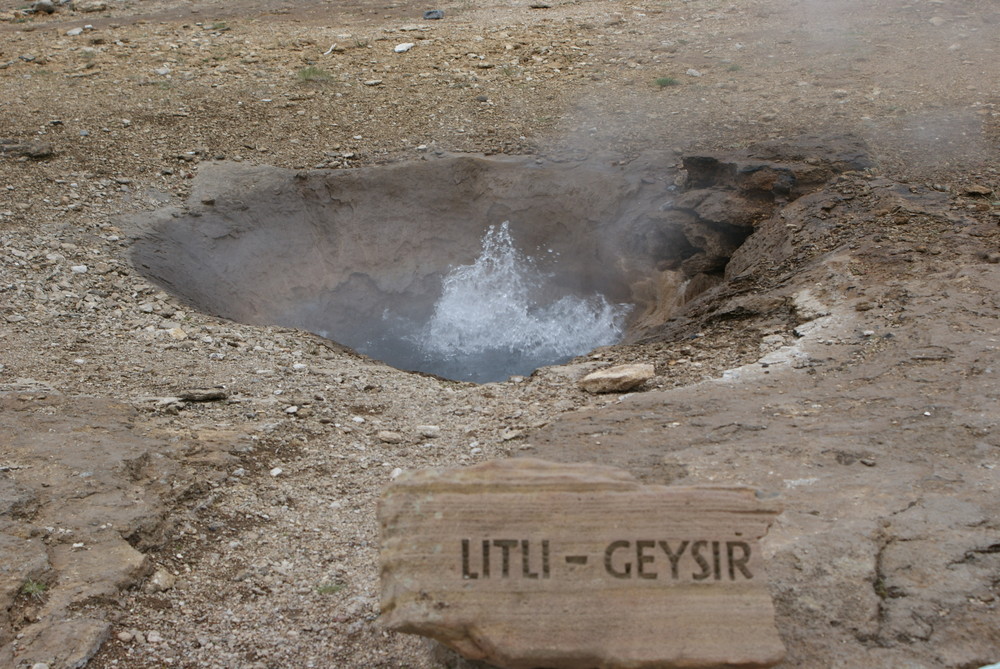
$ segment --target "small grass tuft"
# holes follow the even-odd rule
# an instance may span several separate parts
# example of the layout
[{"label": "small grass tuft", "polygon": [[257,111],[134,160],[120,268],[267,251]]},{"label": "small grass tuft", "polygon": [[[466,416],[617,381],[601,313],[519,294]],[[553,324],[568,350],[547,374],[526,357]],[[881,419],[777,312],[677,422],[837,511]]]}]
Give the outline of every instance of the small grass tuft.
[{"label": "small grass tuft", "polygon": [[48,589],[48,585],[44,583],[30,579],[22,585],[20,592],[21,594],[31,599],[38,601],[43,598]]},{"label": "small grass tuft", "polygon": [[732,63],[734,64],[731,64],[727,67],[727,71],[732,72],[736,72],[741,70],[742,68],[743,67],[738,64]]},{"label": "small grass tuft", "polygon": [[655,80],[656,85],[662,88],[679,85],[680,81],[673,77],[660,77]]},{"label": "small grass tuft", "polygon": [[323,69],[312,66],[308,66],[301,69],[297,72],[298,79],[303,82],[323,82],[331,80],[331,75]]}]

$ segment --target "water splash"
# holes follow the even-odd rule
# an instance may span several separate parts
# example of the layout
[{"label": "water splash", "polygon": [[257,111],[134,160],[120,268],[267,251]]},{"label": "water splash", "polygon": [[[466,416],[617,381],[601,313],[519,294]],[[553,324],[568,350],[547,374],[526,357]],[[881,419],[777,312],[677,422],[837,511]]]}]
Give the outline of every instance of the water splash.
[{"label": "water splash", "polygon": [[444,277],[442,293],[428,322],[409,338],[415,345],[423,363],[417,368],[450,378],[482,382],[500,380],[516,374],[527,374],[540,366],[560,363],[600,346],[616,343],[621,337],[629,306],[609,304],[601,294],[586,298],[570,295],[542,304],[537,297],[547,278],[529,257],[518,251],[510,234],[508,221],[498,227],[491,226],[482,240],[482,252],[473,264],[456,267]]}]

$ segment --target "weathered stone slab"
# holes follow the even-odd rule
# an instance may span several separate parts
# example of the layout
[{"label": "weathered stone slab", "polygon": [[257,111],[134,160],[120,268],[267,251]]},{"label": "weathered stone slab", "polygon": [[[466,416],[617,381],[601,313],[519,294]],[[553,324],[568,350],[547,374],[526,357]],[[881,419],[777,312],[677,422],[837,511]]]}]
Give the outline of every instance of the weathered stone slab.
[{"label": "weathered stone slab", "polygon": [[758,541],[766,532],[777,510],[761,504],[748,488],[644,486],[622,470],[591,465],[571,465],[519,458],[450,471],[427,470],[404,474],[385,492],[379,510],[382,538],[382,617],[389,628],[432,637],[468,657],[510,669],[722,667],[772,667],[785,652],[776,630]]}]

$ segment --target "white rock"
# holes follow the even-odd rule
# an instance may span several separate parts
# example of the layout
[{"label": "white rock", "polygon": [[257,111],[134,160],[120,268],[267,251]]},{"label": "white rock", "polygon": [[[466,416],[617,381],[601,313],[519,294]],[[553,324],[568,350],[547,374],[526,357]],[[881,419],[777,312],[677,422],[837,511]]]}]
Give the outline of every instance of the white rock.
[{"label": "white rock", "polygon": [[417,431],[423,438],[434,438],[439,436],[441,432],[441,428],[436,425],[419,425],[415,427]]},{"label": "white rock", "polygon": [[299,371],[307,369],[307,365],[303,363],[294,363],[292,366],[293,369]]},{"label": "white rock", "polygon": [[107,3],[102,0],[82,0],[74,3],[74,8],[78,11],[86,13],[99,12],[107,10]]},{"label": "white rock", "polygon": [[67,31],[66,34],[68,36],[78,36],[82,34],[83,32],[83,28],[74,28]]},{"label": "white rock", "polygon": [[70,268],[71,272],[80,274],[87,273],[89,270],[88,266],[84,265],[75,265]]},{"label": "white rock", "polygon": [[155,631],[148,631],[146,634],[146,640],[150,643],[159,643],[164,640],[162,636],[159,632]]},{"label": "white rock", "polygon": [[163,76],[165,76],[171,73],[171,69],[167,67],[160,67],[162,68],[157,68],[153,70],[154,73]]},{"label": "white rock", "polygon": [[408,51],[416,45],[413,43],[402,43],[395,46],[393,50],[397,53],[403,53]]},{"label": "white rock", "polygon": [[686,71],[687,76],[697,77],[701,77],[702,73],[697,70],[693,68],[691,68]]},{"label": "white rock", "polygon": [[153,593],[166,591],[173,588],[176,582],[176,576],[163,568],[157,569],[146,585],[146,591]]},{"label": "white rock", "polygon": [[578,382],[578,386],[585,391],[593,393],[626,392],[634,389],[655,375],[654,365],[647,363],[640,363],[636,364],[622,365],[599,370],[591,373],[584,377]]},{"label": "white rock", "polygon": [[272,477],[276,477],[282,474],[283,473],[283,469],[279,467],[276,467],[271,469],[269,473]]},{"label": "white rock", "polygon": [[793,305],[795,310],[799,317],[805,321],[810,321],[830,314],[829,308],[825,305],[808,289],[804,289],[793,296]]}]

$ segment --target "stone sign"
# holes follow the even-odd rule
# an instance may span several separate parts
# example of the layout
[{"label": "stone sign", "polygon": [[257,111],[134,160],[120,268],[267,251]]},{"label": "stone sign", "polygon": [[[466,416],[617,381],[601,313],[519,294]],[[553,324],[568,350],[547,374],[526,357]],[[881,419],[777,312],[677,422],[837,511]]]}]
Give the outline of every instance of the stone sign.
[{"label": "stone sign", "polygon": [[778,510],[760,503],[749,489],[718,487],[675,487],[643,485],[623,471],[607,467],[515,459],[448,471],[425,470],[402,475],[386,492],[378,509],[382,535],[382,618],[389,628],[432,637],[467,657],[509,669],[723,667],[771,667],[785,654],[776,630],[759,543]]}]

